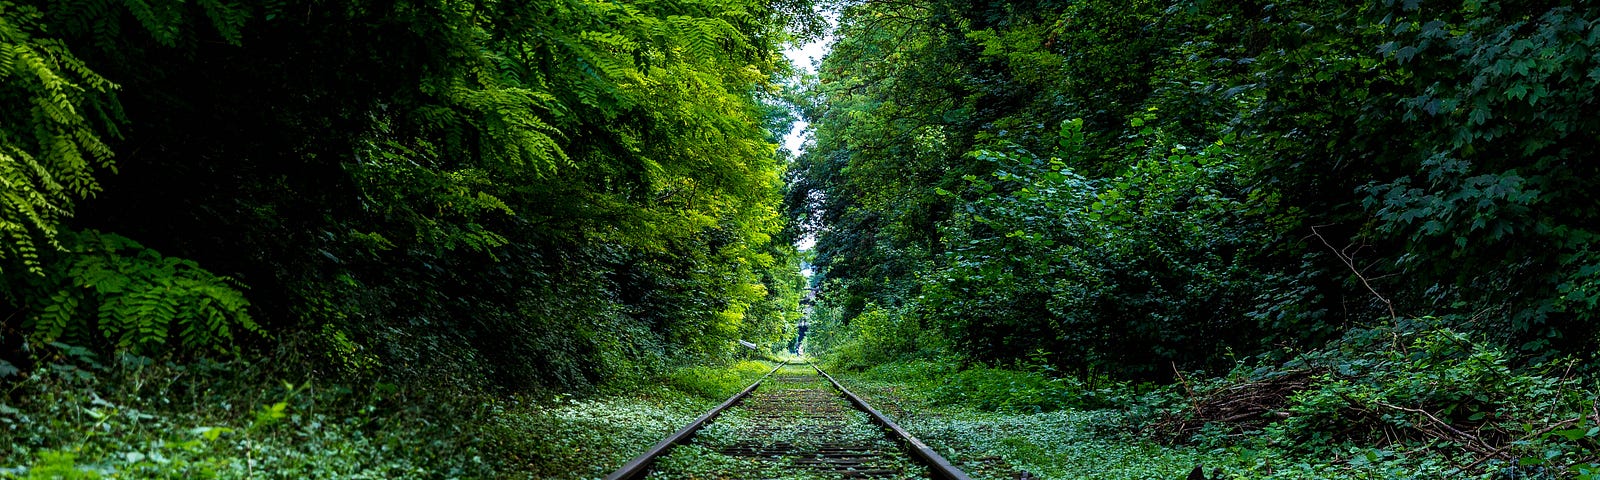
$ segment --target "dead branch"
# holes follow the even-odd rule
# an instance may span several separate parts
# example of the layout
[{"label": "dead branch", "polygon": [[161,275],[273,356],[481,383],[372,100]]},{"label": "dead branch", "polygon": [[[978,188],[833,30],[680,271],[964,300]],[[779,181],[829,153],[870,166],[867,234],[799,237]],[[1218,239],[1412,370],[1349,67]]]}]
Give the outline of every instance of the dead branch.
[{"label": "dead branch", "polygon": [[[1479,437],[1462,431],[1447,422],[1441,420],[1430,412],[1422,409],[1398,406],[1383,402],[1375,402],[1376,404],[1387,408],[1420,414],[1424,416],[1437,426],[1446,430],[1463,440],[1476,443],[1483,451],[1473,450],[1479,453],[1487,453],[1493,451],[1494,447],[1490,445]],[[1442,437],[1448,437],[1448,435],[1436,435]]]},{"label": "dead branch", "polygon": [[1360,251],[1363,246],[1356,248],[1355,252],[1349,252],[1350,246],[1343,249],[1336,248],[1317,230],[1318,226],[1311,226],[1312,235],[1315,236],[1339,258],[1361,282],[1366,289],[1386,306],[1392,320],[1398,321],[1398,316],[1394,308],[1393,302],[1379,293],[1371,284],[1369,280],[1355,264],[1352,254]]},{"label": "dead branch", "polygon": [[1467,470],[1475,467],[1485,461],[1502,455],[1505,450],[1513,446],[1523,442],[1549,433],[1559,428],[1573,424],[1578,422],[1584,420],[1584,416],[1552,424],[1540,430],[1525,436],[1516,442],[1509,442],[1497,448],[1468,465],[1462,470]]}]

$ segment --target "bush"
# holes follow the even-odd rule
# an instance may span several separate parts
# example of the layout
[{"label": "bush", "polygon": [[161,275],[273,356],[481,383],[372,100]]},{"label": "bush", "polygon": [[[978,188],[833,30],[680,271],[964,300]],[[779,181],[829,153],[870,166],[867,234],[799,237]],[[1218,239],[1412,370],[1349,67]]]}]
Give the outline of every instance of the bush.
[{"label": "bush", "polygon": [[984,367],[980,366],[961,371],[947,378],[947,383],[933,389],[930,396],[938,402],[963,403],[983,410],[1017,412],[1043,412],[1078,406],[1078,399],[1082,396],[1083,385],[1076,380],[1063,378],[1052,378],[1039,373]]},{"label": "bush", "polygon": [[821,352],[829,369],[844,371],[861,371],[881,365],[918,356],[927,356],[943,350],[942,342],[937,332],[923,327],[919,317],[902,309],[887,310],[875,305],[868,305],[862,312],[844,325],[831,325],[822,333],[831,337],[827,343],[831,348]]},{"label": "bush", "polygon": [[[1484,338],[1462,333],[1435,319],[1399,320],[1396,325],[1354,330],[1328,348],[1296,357],[1280,366],[1260,369],[1251,375],[1202,387],[1198,394],[1185,400],[1178,414],[1198,429],[1168,433],[1195,433],[1192,439],[1221,448],[1236,444],[1241,433],[1287,453],[1359,463],[1362,467],[1415,469],[1434,464],[1445,475],[1483,475],[1499,469],[1514,477],[1538,470],[1580,476],[1600,462],[1600,415],[1594,415],[1599,392],[1579,378],[1568,375],[1570,364],[1554,363],[1517,369],[1510,354]],[[1252,405],[1247,409],[1220,409],[1217,405]],[[1183,424],[1169,417],[1163,427]]]}]

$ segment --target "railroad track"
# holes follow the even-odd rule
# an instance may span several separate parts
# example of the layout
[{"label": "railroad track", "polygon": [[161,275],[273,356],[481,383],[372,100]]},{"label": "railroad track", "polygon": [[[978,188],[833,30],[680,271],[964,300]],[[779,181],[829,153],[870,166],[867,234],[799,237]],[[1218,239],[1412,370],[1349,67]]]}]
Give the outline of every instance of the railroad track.
[{"label": "railroad track", "polygon": [[927,478],[950,480],[968,480],[968,476],[814,365],[779,365],[748,388],[695,420],[608,476],[606,480],[720,478],[788,479],[881,478],[894,479]]}]

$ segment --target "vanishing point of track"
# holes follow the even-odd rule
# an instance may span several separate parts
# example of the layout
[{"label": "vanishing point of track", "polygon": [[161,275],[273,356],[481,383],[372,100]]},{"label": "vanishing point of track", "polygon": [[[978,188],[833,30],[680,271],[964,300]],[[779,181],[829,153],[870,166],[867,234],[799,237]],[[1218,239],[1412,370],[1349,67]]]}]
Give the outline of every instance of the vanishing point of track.
[{"label": "vanishing point of track", "polygon": [[[708,474],[718,478],[771,478],[775,477],[840,478],[923,478],[967,480],[968,476],[813,364],[803,367],[787,364],[778,366],[749,387],[671,435],[609,476],[607,480],[650,478],[696,478]],[[679,472],[687,466],[658,462],[676,447],[716,457],[711,472]],[[709,468],[706,464],[691,468]]]}]

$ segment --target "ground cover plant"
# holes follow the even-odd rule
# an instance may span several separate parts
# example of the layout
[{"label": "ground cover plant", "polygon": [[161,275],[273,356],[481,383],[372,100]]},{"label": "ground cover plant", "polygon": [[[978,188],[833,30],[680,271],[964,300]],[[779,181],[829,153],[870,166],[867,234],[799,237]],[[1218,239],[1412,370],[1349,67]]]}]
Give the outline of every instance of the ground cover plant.
[{"label": "ground cover plant", "polygon": [[662,439],[771,371],[775,365],[767,362],[745,361],[723,368],[700,366],[682,369],[670,376],[663,386],[654,386],[592,398],[559,398],[552,401],[518,401],[502,406],[491,418],[487,434],[498,442],[495,448],[524,464],[512,470],[513,476],[525,478],[601,478],[612,472]]},{"label": "ground cover plant", "polygon": [[0,438],[7,447],[0,455],[0,478],[52,479],[139,478],[251,478],[267,476],[306,478],[385,478],[431,476],[456,478],[489,476],[505,464],[485,454],[491,451],[474,420],[489,414],[470,402],[443,402],[385,383],[366,391],[306,380],[303,374],[269,363],[203,361],[182,364],[126,354],[106,359],[81,348],[68,347],[67,357],[43,366],[27,378],[8,383],[0,400]]},{"label": "ground cover plant", "polygon": [[1169,445],[1132,433],[1127,409],[1108,407],[1106,403],[1083,403],[1088,392],[1083,386],[1036,372],[1005,368],[979,367],[962,369],[950,362],[921,359],[889,363],[861,372],[838,375],[844,384],[975,478],[994,479],[1016,478],[1017,471],[1025,471],[1040,478],[1090,478],[1119,479],[1181,478],[1198,464],[1217,465],[1234,461],[1227,455],[1209,455],[1189,445]]},{"label": "ground cover plant", "polygon": [[236,362],[183,365],[130,355],[106,361],[81,348],[69,350],[76,355],[10,386],[0,404],[0,437],[8,447],[0,457],[0,478],[261,478],[600,478],[772,369],[770,362],[745,361],[719,368],[696,366],[651,382],[650,386],[585,398],[564,395],[507,398],[481,394],[465,399],[436,399],[386,383],[364,392],[340,384],[320,385],[313,381],[257,382],[256,378],[296,378],[304,374],[280,367]]}]

